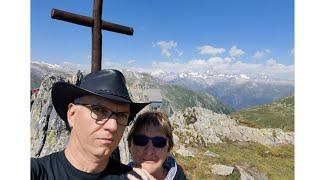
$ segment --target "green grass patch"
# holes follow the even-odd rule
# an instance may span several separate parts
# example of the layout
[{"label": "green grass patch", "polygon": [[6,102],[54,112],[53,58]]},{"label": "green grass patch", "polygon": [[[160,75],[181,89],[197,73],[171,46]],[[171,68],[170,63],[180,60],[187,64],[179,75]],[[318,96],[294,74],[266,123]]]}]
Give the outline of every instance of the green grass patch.
[{"label": "green grass patch", "polygon": [[[211,172],[210,166],[214,164],[221,164],[230,166],[234,166],[236,165],[254,167],[260,172],[266,173],[269,179],[294,179],[294,145],[287,145],[276,147],[269,147],[255,143],[241,143],[225,144],[217,144],[206,147],[197,147],[198,152],[196,156],[192,158],[190,157],[184,157],[177,155],[176,156],[178,162],[184,169],[189,179],[240,179],[240,173],[236,170],[230,175],[226,177],[220,176],[214,176]],[[219,157],[212,157],[204,156],[203,153],[208,150],[209,150],[219,155]]]},{"label": "green grass patch", "polygon": [[248,126],[252,127],[261,128],[279,128],[283,129],[287,131],[294,131],[294,95],[286,98],[276,101],[270,104],[259,106],[238,111],[231,114],[231,118],[236,119],[241,123]]}]

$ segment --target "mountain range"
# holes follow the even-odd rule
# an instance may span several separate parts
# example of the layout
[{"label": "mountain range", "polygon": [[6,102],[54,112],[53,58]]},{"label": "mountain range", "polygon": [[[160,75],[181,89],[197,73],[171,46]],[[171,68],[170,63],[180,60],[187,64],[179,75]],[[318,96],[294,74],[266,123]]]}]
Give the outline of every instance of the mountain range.
[{"label": "mountain range", "polygon": [[[226,105],[222,103],[216,98],[208,93],[202,92],[197,92],[186,88],[181,86],[169,84],[147,73],[142,73],[130,71],[124,69],[119,70],[124,74],[129,91],[133,100],[144,101],[149,101],[147,91],[150,89],[157,89],[160,91],[161,95],[162,104],[161,108],[169,115],[177,111],[182,110],[188,107],[194,107],[194,106],[206,108],[214,112],[226,114],[232,113],[233,109]],[[76,72],[74,71],[67,70],[57,65],[53,65],[43,62],[31,62],[31,75],[32,89],[39,88],[42,79],[44,75],[49,73],[60,74],[68,79],[72,79]],[[85,74],[89,72],[84,72]]]},{"label": "mountain range", "polygon": [[182,86],[195,91],[199,91],[206,92],[212,95],[218,99],[223,103],[237,110],[259,105],[266,104],[270,103],[275,100],[292,95],[293,95],[294,91],[294,80],[287,80],[272,78],[264,74],[258,75],[236,74],[225,74],[217,73],[209,71],[201,72],[187,72],[179,73],[158,71],[151,73],[153,76],[159,78],[164,81],[170,84],[174,84]]},{"label": "mountain range", "polygon": [[[124,72],[128,72],[128,83],[135,80],[134,78],[139,77],[145,81],[144,83],[150,85],[147,87],[155,87],[160,88],[162,93],[167,92],[163,89],[171,89],[174,93],[166,93],[168,95],[183,91],[191,93],[191,92],[199,95],[198,99],[209,99],[205,96],[210,95],[217,101],[224,104],[224,108],[218,110],[225,113],[228,113],[232,111],[270,103],[274,101],[294,94],[294,81],[292,80],[275,79],[264,74],[257,75],[245,74],[225,74],[208,71],[202,72],[188,72],[178,73],[172,72],[156,71],[149,73],[141,73],[120,69]],[[52,72],[60,73],[67,77],[69,77],[78,70],[69,66],[54,65],[44,62],[31,61],[31,88],[33,89],[39,87],[41,78],[45,73]],[[175,101],[178,99],[173,96],[167,96],[172,99],[164,99],[164,101]],[[194,94],[193,95],[187,97],[194,97]],[[188,98],[183,101],[187,102]]]}]

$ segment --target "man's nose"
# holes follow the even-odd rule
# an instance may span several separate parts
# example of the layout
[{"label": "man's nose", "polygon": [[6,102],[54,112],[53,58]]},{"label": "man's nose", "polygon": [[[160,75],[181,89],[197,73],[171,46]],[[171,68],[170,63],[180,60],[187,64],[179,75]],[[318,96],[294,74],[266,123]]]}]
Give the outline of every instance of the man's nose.
[{"label": "man's nose", "polygon": [[118,126],[117,121],[117,116],[114,114],[113,113],[105,123],[103,126],[104,126],[104,129],[106,129],[110,131],[110,132],[114,132],[116,131]]}]

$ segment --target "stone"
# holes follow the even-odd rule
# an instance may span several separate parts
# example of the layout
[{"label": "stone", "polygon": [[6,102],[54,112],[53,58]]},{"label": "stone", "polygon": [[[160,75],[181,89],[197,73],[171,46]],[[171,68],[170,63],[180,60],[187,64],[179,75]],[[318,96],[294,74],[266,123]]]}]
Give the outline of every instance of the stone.
[{"label": "stone", "polygon": [[228,176],[228,175],[232,174],[232,173],[234,169],[234,167],[224,165],[220,164],[215,164],[211,166],[212,173],[216,175]]},{"label": "stone", "polygon": [[194,151],[184,147],[185,146],[181,146],[177,149],[179,150],[176,150],[176,153],[180,154],[181,156],[188,157],[194,157],[195,156],[195,152]]},{"label": "stone", "polygon": [[205,156],[214,157],[219,157],[219,155],[215,153],[208,150],[204,153]]},{"label": "stone", "polygon": [[240,180],[256,180],[242,168],[240,166],[236,166],[237,170],[238,169],[240,173]]},{"label": "stone", "polygon": [[268,180],[268,177],[266,173],[258,171],[256,167],[250,166],[247,164],[243,164],[245,165],[237,165],[235,166],[238,170],[240,173],[240,179],[243,180]]}]

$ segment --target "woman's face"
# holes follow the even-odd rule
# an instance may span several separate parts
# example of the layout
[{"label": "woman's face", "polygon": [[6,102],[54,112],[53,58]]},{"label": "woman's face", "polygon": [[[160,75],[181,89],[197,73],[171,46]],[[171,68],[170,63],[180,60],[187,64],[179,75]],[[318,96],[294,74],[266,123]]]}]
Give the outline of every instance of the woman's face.
[{"label": "woman's face", "polygon": [[[139,146],[134,144],[132,139],[131,144],[130,151],[135,165],[144,169],[151,174],[152,174],[161,169],[162,165],[166,158],[168,154],[168,139],[166,145],[162,148],[158,148],[153,146],[153,145],[150,139],[147,144],[147,145],[143,146]],[[144,128],[136,133],[134,134],[144,135],[150,138],[155,137],[162,137],[166,139],[168,138],[158,129],[153,126],[149,126],[145,128]]]}]

